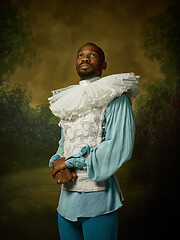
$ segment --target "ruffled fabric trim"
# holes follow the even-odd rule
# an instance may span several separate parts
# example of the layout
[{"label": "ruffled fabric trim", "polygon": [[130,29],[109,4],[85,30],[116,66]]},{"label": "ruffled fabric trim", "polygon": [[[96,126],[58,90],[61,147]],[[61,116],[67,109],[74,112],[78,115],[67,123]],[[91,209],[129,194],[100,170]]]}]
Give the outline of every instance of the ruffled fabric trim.
[{"label": "ruffled fabric trim", "polygon": [[124,93],[127,93],[128,96],[135,98],[139,94],[140,90],[137,85],[140,81],[140,76],[137,76],[133,73],[124,73],[120,74],[115,74],[104,77],[92,82],[87,80],[81,81],[79,85],[73,85],[66,88],[56,90],[52,92],[53,96],[47,99],[50,101],[50,108],[53,114],[61,119],[67,120],[71,120],[77,118],[75,117],[80,117],[88,113],[93,109],[99,107],[105,107],[115,98],[120,96]]}]

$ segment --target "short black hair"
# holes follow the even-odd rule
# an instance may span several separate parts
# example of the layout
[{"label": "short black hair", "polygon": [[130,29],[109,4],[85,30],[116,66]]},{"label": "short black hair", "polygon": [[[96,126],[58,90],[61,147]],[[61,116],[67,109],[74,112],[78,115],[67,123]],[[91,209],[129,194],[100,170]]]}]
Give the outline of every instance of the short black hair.
[{"label": "short black hair", "polygon": [[100,52],[102,56],[102,61],[105,62],[105,55],[103,50],[101,49],[103,48],[101,48],[94,43],[89,42],[84,45],[83,46],[89,45],[93,45],[97,47]]}]

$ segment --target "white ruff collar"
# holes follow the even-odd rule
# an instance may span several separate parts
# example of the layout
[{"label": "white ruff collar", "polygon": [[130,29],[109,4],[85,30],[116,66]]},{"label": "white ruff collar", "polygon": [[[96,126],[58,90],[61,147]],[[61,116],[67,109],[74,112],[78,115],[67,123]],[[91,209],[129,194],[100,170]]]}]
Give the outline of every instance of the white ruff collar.
[{"label": "white ruff collar", "polygon": [[123,73],[121,74],[115,74],[104,77],[103,78],[97,77],[87,80],[83,80],[79,82],[79,85],[72,85],[68,87],[52,91],[53,96],[47,99],[50,101],[50,108],[53,114],[61,119],[68,120],[74,119],[77,117],[83,116],[89,112],[94,108],[99,107],[105,107],[115,98],[122,95],[125,91],[128,96],[134,98],[138,95],[140,90],[137,86],[141,78],[133,73]]}]

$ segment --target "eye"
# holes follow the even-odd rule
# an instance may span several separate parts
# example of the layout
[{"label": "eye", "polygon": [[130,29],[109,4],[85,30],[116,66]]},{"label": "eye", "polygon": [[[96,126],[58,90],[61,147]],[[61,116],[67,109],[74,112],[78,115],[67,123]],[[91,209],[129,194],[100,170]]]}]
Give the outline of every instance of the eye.
[{"label": "eye", "polygon": [[83,54],[78,54],[78,57],[81,58],[83,57]]},{"label": "eye", "polygon": [[96,57],[96,54],[94,53],[91,54],[92,57]]}]

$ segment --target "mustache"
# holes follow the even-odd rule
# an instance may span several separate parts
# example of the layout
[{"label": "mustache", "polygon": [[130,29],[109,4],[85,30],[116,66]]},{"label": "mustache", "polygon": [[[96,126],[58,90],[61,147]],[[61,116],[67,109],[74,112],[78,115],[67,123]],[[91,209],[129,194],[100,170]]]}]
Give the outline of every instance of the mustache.
[{"label": "mustache", "polygon": [[92,64],[85,62],[82,63],[77,66],[79,67],[84,64],[91,66],[92,66]]}]

